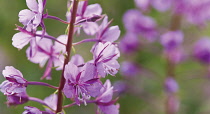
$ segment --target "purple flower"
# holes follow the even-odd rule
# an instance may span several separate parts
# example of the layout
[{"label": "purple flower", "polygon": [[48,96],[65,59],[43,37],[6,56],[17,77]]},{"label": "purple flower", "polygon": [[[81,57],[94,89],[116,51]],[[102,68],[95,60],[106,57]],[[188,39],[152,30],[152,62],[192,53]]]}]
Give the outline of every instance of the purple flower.
[{"label": "purple flower", "polygon": [[75,54],[77,55],[72,56],[70,62],[74,64],[79,67],[79,66],[83,66],[85,64],[84,60],[82,56],[78,54]]},{"label": "purple flower", "polygon": [[106,81],[100,91],[101,94],[96,98],[96,103],[98,106],[98,107],[103,113],[108,114],[119,114],[119,105],[114,105],[115,101],[113,99],[112,101],[113,91],[113,86],[112,88],[110,80],[106,80]]},{"label": "purple flower", "polygon": [[29,99],[27,94],[25,93],[27,92],[21,92],[23,93],[19,93],[11,95],[7,95],[7,100],[6,104],[8,104],[8,106],[13,106],[23,104],[27,102],[28,102]]},{"label": "purple flower", "polygon": [[154,21],[151,17],[145,16],[142,14],[137,10],[129,10],[124,14],[123,19],[124,25],[127,31],[137,35],[141,35],[142,36],[150,41],[154,41],[157,37],[156,24],[155,19]]},{"label": "purple flower", "polygon": [[161,44],[164,46],[165,50],[169,50],[169,51],[179,47],[182,43],[183,41],[183,33],[180,31],[170,31],[166,33],[161,36]]},{"label": "purple flower", "polygon": [[120,53],[117,47],[110,42],[107,42],[103,44],[104,43],[99,42],[97,46],[96,44],[95,50],[93,52],[93,56],[94,54],[93,58],[94,58],[93,60],[94,64],[96,67],[98,73],[101,77],[105,77],[107,73],[114,76],[118,71],[120,66],[116,59],[120,56]]},{"label": "purple flower", "polygon": [[17,33],[13,36],[12,41],[12,45],[17,48],[20,49],[21,49],[25,46],[31,41],[36,39],[36,36],[31,33],[27,31],[22,31]]},{"label": "purple flower", "polygon": [[40,111],[38,108],[29,106],[25,106],[24,109],[27,109],[21,114],[56,114],[54,113],[49,113],[44,111]]},{"label": "purple flower", "polygon": [[97,33],[96,38],[97,39],[101,42],[105,42],[109,41],[107,42],[112,42],[116,41],[119,37],[120,35],[120,31],[118,26],[113,26],[109,27],[109,25],[110,25],[112,21],[108,22],[108,18],[106,15],[102,23],[99,27],[99,29]]},{"label": "purple flower", "polygon": [[148,10],[150,5],[150,1],[152,0],[135,0],[135,3],[137,7],[144,11]]},{"label": "purple flower", "polygon": [[140,43],[137,37],[138,36],[132,33],[126,33],[126,34],[121,40],[119,46],[120,50],[124,53],[127,54],[127,53],[131,53],[137,51],[140,45]]},{"label": "purple flower", "polygon": [[171,6],[174,0],[153,0],[151,3],[153,7],[157,10],[161,12],[164,12],[171,8]]},{"label": "purple flower", "polygon": [[[46,69],[44,74],[42,78],[51,79],[50,74],[51,70],[53,66],[57,69],[55,70],[61,70],[63,67],[64,60],[65,46],[57,42],[53,45],[52,41],[48,39],[43,38],[38,41],[37,42],[37,46],[33,47],[29,47],[26,52],[29,60],[34,63],[39,63],[40,67],[43,67],[47,61],[48,61]],[[58,37],[57,40],[65,44],[66,44],[67,40],[67,36],[66,35],[62,35]],[[34,56],[32,56],[31,58],[30,53],[31,48],[35,48],[37,50]]]},{"label": "purple flower", "polygon": [[165,91],[168,93],[172,93],[172,94],[177,92],[179,88],[178,84],[177,83],[172,77],[168,77],[168,79],[167,77],[164,84],[165,88]]},{"label": "purple flower", "polygon": [[4,95],[10,95],[17,94],[21,94],[21,93],[26,91],[27,84],[27,80],[24,79],[22,73],[18,70],[11,66],[6,66],[2,73],[6,79],[6,81],[2,82],[0,86],[0,89],[3,94],[4,92]]},{"label": "purple flower", "polygon": [[146,11],[147,10],[151,7],[149,6],[152,6],[157,10],[161,12],[167,11],[171,6],[173,2],[173,0],[135,0],[135,2],[137,6],[138,7],[142,10]]},{"label": "purple flower", "polygon": [[[53,94],[47,97],[44,100],[45,103],[49,106],[49,108],[45,108],[46,111],[49,112],[50,114],[53,113],[53,111],[55,111],[57,107],[57,99],[58,99],[58,97],[57,94]],[[50,108],[50,109],[49,109]]]},{"label": "purple flower", "polygon": [[[102,12],[102,9],[100,5],[98,4],[94,4],[88,5],[88,1],[82,1],[80,2],[79,3],[77,12],[76,23],[80,25],[81,25],[84,31],[87,35],[93,35],[97,32],[98,28],[98,27],[97,23],[94,22],[98,19],[92,19],[95,17],[99,17],[99,19]],[[70,21],[71,12],[67,12],[66,16],[68,21]],[[76,29],[79,34],[80,32],[80,27],[77,27]]]},{"label": "purple flower", "polygon": [[137,76],[140,71],[140,70],[137,65],[131,62],[126,61],[121,64],[121,69],[120,70],[122,75],[129,77]]},{"label": "purple flower", "polygon": [[175,1],[175,9],[176,13],[181,13],[185,18],[186,16],[187,20],[193,24],[200,25],[205,25],[205,22],[210,20],[210,13],[208,13],[210,10],[210,6],[209,8],[210,2],[210,0],[201,0],[203,1],[195,0],[178,0],[180,1]]},{"label": "purple flower", "polygon": [[26,9],[20,11],[18,17],[19,15],[19,20],[24,26],[28,27],[33,30],[37,30],[36,29],[42,22],[43,14],[43,10],[45,6],[46,0],[44,0],[44,3],[42,0],[38,0],[38,2],[37,4],[37,0],[26,0],[27,5],[30,10]]},{"label": "purple flower", "polygon": [[205,37],[201,39],[196,42],[194,46],[194,55],[199,61],[203,63],[208,64],[210,63],[210,39],[207,37]]},{"label": "purple flower", "polygon": [[95,73],[94,69],[95,70],[93,65],[89,63],[86,63],[81,70],[75,65],[70,62],[65,66],[64,74],[64,78],[65,76],[66,82],[63,91],[66,97],[69,98],[73,98],[78,105],[80,105],[80,102],[84,102],[86,106],[86,100],[90,99],[90,96],[95,97],[99,94],[100,91],[99,91],[102,86],[98,78],[94,78]]}]

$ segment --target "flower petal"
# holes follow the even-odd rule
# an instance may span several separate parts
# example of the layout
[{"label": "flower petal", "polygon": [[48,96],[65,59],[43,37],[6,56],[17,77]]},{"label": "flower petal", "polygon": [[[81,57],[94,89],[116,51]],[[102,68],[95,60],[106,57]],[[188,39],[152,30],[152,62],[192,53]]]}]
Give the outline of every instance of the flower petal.
[{"label": "flower petal", "polygon": [[28,8],[32,10],[33,11],[38,11],[38,5],[37,0],[26,0],[26,1]]},{"label": "flower petal", "polygon": [[31,39],[34,38],[34,37],[28,34],[22,33],[24,32],[21,32],[17,33],[13,36],[12,41],[13,41],[12,44],[13,46],[19,49],[21,49],[30,42]]}]

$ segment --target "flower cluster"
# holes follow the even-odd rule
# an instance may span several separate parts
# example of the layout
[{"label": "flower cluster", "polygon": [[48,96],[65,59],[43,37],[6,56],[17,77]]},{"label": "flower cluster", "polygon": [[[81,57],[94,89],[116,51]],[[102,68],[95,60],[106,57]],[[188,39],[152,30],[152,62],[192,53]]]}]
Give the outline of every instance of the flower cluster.
[{"label": "flower cluster", "polygon": [[[113,100],[112,101],[113,89],[109,80],[104,83],[99,79],[104,78],[109,74],[115,76],[118,71],[120,66],[117,60],[119,58],[120,54],[117,43],[113,42],[118,39],[120,35],[120,31],[118,26],[110,26],[112,21],[108,21],[108,16],[102,14],[102,7],[98,4],[94,4],[88,5],[88,1],[72,0],[68,1],[68,10],[66,14],[67,21],[61,19],[55,16],[52,16],[44,12],[47,0],[25,0],[29,9],[24,9],[19,12],[19,22],[23,24],[23,27],[17,26],[18,33],[15,34],[12,39],[12,45],[18,49],[22,49],[29,44],[26,53],[28,60],[39,65],[41,67],[46,66],[45,71],[40,79],[52,79],[51,74],[52,69],[56,67],[56,70],[62,70],[62,73],[59,88],[46,83],[40,82],[32,82],[25,79],[20,71],[11,66],[7,66],[3,72],[3,74],[6,79],[0,86],[0,90],[8,97],[7,105],[15,105],[22,104],[28,101],[33,101],[38,102],[47,107],[45,111],[42,111],[34,107],[28,106],[25,107],[26,111],[22,114],[49,114],[62,113],[63,108],[71,107],[71,106],[91,103],[95,103],[98,107],[99,111],[106,114],[119,114],[119,105],[114,105],[117,99]],[[27,85],[40,85],[49,87],[55,89],[57,89],[58,93],[54,94],[43,100],[28,96],[26,92]],[[48,34],[44,22],[45,19],[52,19],[68,25],[68,34],[63,34],[56,38]],[[87,42],[92,42],[96,43],[92,47],[90,52],[93,54],[93,59],[85,62],[82,56],[78,54],[73,55],[70,60],[71,49],[72,47]],[[90,35],[96,38],[84,39],[73,44],[73,35],[77,33],[78,35],[81,34],[81,29],[83,29],[86,35]],[[72,99],[72,104],[64,106],[58,104],[62,104],[62,92],[68,98]],[[42,31],[38,31],[39,27],[41,27]],[[99,20],[103,20],[101,24]]]}]

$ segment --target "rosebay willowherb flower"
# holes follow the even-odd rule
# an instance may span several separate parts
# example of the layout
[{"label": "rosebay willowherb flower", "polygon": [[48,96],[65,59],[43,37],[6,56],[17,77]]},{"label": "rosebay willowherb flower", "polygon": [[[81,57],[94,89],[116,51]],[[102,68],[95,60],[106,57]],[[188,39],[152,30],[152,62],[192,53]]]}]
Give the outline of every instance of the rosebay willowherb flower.
[{"label": "rosebay willowherb flower", "polygon": [[[22,10],[19,14],[19,20],[23,25],[23,27],[17,26],[18,33],[15,34],[12,39],[12,45],[18,49],[22,49],[29,44],[26,54],[30,62],[38,64],[41,68],[46,66],[46,69],[40,79],[53,79],[51,76],[51,72],[54,67],[57,70],[62,70],[62,73],[60,77],[60,82],[58,87],[46,83],[33,81],[28,81],[24,79],[20,71],[11,66],[7,66],[3,72],[3,74],[6,79],[0,86],[1,92],[7,95],[7,105],[16,105],[23,104],[29,101],[33,101],[44,105],[45,111],[42,111],[35,107],[31,106],[25,106],[25,110],[22,114],[64,114],[64,108],[73,107],[71,106],[77,105],[93,103],[97,105],[106,114],[110,113],[115,114],[119,114],[119,105],[113,105],[117,100],[112,100],[113,88],[110,81],[106,82],[104,86],[101,77],[105,78],[105,76],[109,74],[113,76],[118,72],[120,66],[117,60],[120,55],[118,44],[114,42],[120,37],[120,31],[118,26],[110,26],[112,21],[108,21],[108,16],[102,14],[102,9],[100,5],[96,3],[97,4],[88,5],[88,1],[78,0],[68,0],[67,22],[55,16],[52,16],[45,12],[45,7],[47,3],[47,0],[25,0],[29,9]],[[48,34],[44,24],[45,19],[52,19],[68,25],[67,26],[66,34],[60,36],[56,38]],[[32,97],[26,93],[26,86],[36,85],[45,86],[56,90],[56,92],[43,100],[35,97]],[[71,50],[74,45],[80,45],[87,42],[94,42],[91,51],[93,54],[93,59],[85,63],[85,59],[75,51],[75,55],[71,55]],[[95,38],[89,39],[84,39],[81,41],[73,43],[73,38],[76,33],[80,33],[81,27],[87,35],[95,35]],[[71,100],[71,104],[63,105],[63,94]],[[41,31],[38,31],[40,26]],[[103,19],[103,22],[99,21]],[[75,46],[73,50],[76,50]],[[108,99],[105,97],[111,97]]]}]

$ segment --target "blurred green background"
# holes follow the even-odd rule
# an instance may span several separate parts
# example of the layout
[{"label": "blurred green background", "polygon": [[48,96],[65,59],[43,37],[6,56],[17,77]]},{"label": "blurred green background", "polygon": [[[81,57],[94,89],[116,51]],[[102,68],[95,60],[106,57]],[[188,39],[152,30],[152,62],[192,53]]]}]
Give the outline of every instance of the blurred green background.
[{"label": "blurred green background", "polygon": [[[165,102],[166,96],[163,90],[163,84],[165,77],[165,66],[166,62],[162,56],[161,48],[160,44],[156,42],[151,44],[143,45],[141,51],[137,54],[131,57],[140,63],[142,67],[150,70],[143,73],[139,76],[132,79],[126,79],[127,83],[133,88],[121,95],[119,100],[120,106],[120,114],[164,114]],[[12,36],[18,31],[15,31],[15,24],[21,25],[18,21],[18,14],[21,9],[28,9],[24,0],[0,0],[0,66],[0,71],[2,71],[5,66],[13,66],[21,71],[26,79],[32,81],[38,81],[42,75],[45,69],[41,69],[38,65],[28,61],[25,52],[27,46],[20,51],[12,46]],[[180,109],[179,114],[210,114],[210,79],[205,78],[206,68],[189,56],[188,60],[178,65],[176,70],[177,80],[180,86],[180,90],[177,96],[180,98]],[[123,14],[129,9],[135,8],[133,0],[89,0],[89,4],[98,3],[103,7],[103,13],[108,15],[109,19],[114,19],[112,25],[119,25],[123,35],[125,31],[123,27],[122,18]],[[209,27],[203,28],[201,30],[194,26],[191,26],[184,23],[183,31],[185,32],[185,39],[184,46],[187,56],[191,54],[193,42],[201,36],[210,36]],[[9,107],[3,102],[6,102],[6,97],[2,94],[0,94],[0,114],[20,114],[24,111],[23,107],[27,105],[37,107],[42,110],[45,110],[38,103],[30,102],[14,107]],[[46,8],[50,15],[57,16],[65,20],[66,8],[66,0],[48,0]],[[67,25],[51,20],[45,20],[48,34],[56,37],[64,33]],[[55,91],[46,87],[34,86],[28,86],[27,91],[30,96],[37,97],[43,99]],[[169,25],[171,16],[169,12],[164,13],[160,13],[156,11],[152,11],[148,14],[157,20],[158,26],[167,29]],[[66,110],[66,114],[93,114],[95,109],[95,105],[91,104],[87,106],[75,106]],[[86,61],[92,58],[92,54],[85,48],[89,44],[84,44],[83,47],[76,46],[76,50],[84,56]],[[53,70],[52,76],[54,80],[41,80],[54,85],[58,85],[58,81],[61,73]],[[119,74],[115,77],[108,76],[113,82],[120,80],[126,80]],[[127,57],[125,55],[119,59],[122,61]],[[3,76],[0,76],[0,82],[4,81]],[[69,103],[67,98],[65,104]]]}]

